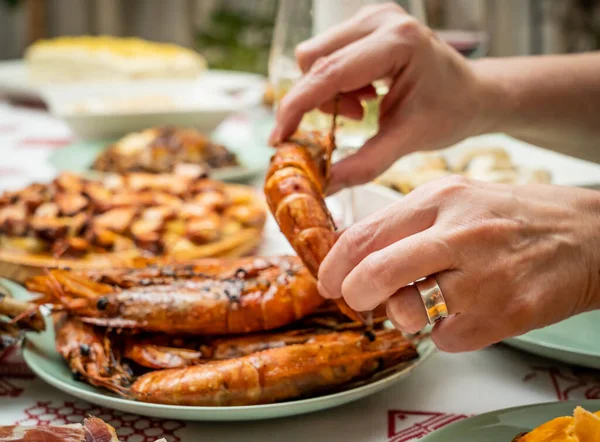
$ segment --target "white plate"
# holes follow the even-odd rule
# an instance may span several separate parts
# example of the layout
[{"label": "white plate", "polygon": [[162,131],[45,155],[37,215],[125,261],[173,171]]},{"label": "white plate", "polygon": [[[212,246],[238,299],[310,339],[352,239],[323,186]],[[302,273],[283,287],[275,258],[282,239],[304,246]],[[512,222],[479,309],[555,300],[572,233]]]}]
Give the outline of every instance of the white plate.
[{"label": "white plate", "polygon": [[[26,66],[20,61],[0,62],[0,92],[21,97],[41,99],[47,104],[52,114],[64,120],[76,136],[85,139],[97,139],[123,136],[127,133],[165,124],[196,128],[210,134],[228,115],[258,106],[262,103],[265,80],[261,75],[228,71],[208,70],[195,79],[167,80],[160,79],[110,82],[97,82],[65,84],[40,87],[28,83]],[[136,108],[123,108],[137,102]]]},{"label": "white plate", "polygon": [[[75,381],[66,365],[54,348],[54,338],[52,328],[40,335],[32,334],[28,336],[29,344],[22,350],[25,360],[31,369],[41,378],[51,385],[67,393],[95,404],[131,413],[161,418],[206,421],[233,421],[267,419],[303,414],[334,407],[360,399],[386,389],[407,376],[415,369],[425,362],[435,351],[435,347],[430,339],[423,340],[418,347],[420,356],[417,360],[409,362],[399,371],[368,384],[337,393],[312,398],[265,405],[228,407],[193,407],[152,404],[133,401],[117,397],[94,388],[84,383]],[[367,185],[356,189],[358,196],[363,203],[357,209],[357,218],[361,219],[399,199],[398,193],[375,185]],[[265,255],[290,253],[291,249],[271,217],[266,227],[265,238],[259,253]],[[327,200],[336,219],[343,218],[341,198],[334,196]],[[7,284],[17,297],[28,296],[14,284]]]},{"label": "white plate", "polygon": [[507,150],[516,165],[531,168],[542,168],[547,170],[552,174],[552,184],[567,186],[584,186],[600,183],[600,165],[592,162],[579,159],[524,142],[504,134],[488,134],[469,138],[443,151],[450,163],[460,158],[462,153],[478,147],[501,147]]}]

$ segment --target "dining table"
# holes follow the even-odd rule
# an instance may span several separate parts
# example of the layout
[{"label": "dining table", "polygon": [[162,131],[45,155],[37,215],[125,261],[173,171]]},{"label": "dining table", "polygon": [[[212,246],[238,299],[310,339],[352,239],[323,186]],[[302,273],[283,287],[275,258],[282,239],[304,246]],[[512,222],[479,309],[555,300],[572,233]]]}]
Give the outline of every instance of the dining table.
[{"label": "dining table", "polygon": [[[478,351],[456,354],[438,351],[408,376],[386,390],[357,401],[327,410],[280,419],[237,422],[201,422],[165,420],[133,415],[87,403],[53,388],[32,374],[22,358],[19,347],[11,347],[0,354],[0,425],[26,425],[63,424],[79,422],[91,414],[103,419],[114,426],[122,442],[152,442],[163,436],[168,442],[217,441],[319,441],[404,442],[415,441],[441,428],[474,415],[508,407],[556,401],[594,399],[600,398],[600,372],[565,364],[531,355],[500,343]],[[48,160],[53,153],[71,144],[75,139],[65,124],[40,107],[22,106],[0,100],[0,191],[19,188],[32,181],[50,181],[57,171]],[[242,114],[233,116],[223,123],[242,138],[251,136],[253,120],[251,115]],[[260,188],[263,178],[257,175],[252,184]]]}]

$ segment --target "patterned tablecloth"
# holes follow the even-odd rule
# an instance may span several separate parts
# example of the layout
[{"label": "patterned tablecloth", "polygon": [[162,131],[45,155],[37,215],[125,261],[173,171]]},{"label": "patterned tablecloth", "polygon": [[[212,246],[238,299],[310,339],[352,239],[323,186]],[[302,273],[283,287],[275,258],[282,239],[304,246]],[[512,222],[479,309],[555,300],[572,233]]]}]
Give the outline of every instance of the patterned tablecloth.
[{"label": "patterned tablecloth", "polygon": [[[600,373],[567,366],[533,357],[499,345],[477,352],[455,355],[437,353],[409,377],[388,390],[360,401],[326,411],[290,418],[267,421],[231,423],[203,423],[164,421],[131,415],[85,403],[56,390],[31,374],[22,360],[18,349],[11,349],[0,356],[0,425],[80,422],[88,413],[105,419],[115,427],[123,442],[151,442],[163,435],[170,442],[237,440],[266,442],[273,441],[385,441],[404,442],[413,441],[439,428],[472,415],[506,407],[559,400],[600,398]],[[33,180],[48,180],[56,173],[46,162],[49,153],[72,142],[68,127],[43,112],[14,107],[0,103],[0,190],[19,187]],[[236,118],[235,125],[240,136],[250,129],[243,118]]]}]

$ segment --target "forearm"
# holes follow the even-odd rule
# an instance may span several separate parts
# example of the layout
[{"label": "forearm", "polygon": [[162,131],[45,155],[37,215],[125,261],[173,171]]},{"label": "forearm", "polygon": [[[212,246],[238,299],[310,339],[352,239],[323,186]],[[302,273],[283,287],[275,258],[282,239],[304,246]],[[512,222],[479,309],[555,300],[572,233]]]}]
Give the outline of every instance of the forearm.
[{"label": "forearm", "polygon": [[500,59],[484,59],[473,62],[476,71],[489,92],[485,106],[489,111],[487,117],[487,130],[495,132],[503,132],[520,139],[557,150],[574,149],[600,149],[600,52],[583,54],[508,58]]}]

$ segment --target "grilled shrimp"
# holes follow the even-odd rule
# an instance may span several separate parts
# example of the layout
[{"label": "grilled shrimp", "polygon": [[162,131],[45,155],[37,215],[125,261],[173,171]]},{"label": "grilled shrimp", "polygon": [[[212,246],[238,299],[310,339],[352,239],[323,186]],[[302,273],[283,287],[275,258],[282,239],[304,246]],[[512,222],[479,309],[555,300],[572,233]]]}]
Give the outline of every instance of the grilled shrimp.
[{"label": "grilled shrimp", "polygon": [[[317,277],[320,264],[336,241],[336,227],[330,212],[325,203],[324,196],[328,184],[332,150],[334,149],[333,140],[315,132],[296,135],[290,139],[281,143],[271,161],[264,186],[264,192],[270,209],[282,232],[313,276]],[[342,298],[335,302],[343,313],[354,320],[365,322],[365,318],[350,308]]]},{"label": "grilled shrimp", "polygon": [[37,305],[27,302],[17,300],[0,292],[0,317],[4,316],[8,318],[7,324],[12,324],[17,328],[23,330],[43,331],[45,327],[44,321]]},{"label": "grilled shrimp", "polygon": [[[246,267],[236,267],[235,261],[223,260],[226,272],[222,274],[201,273],[202,264],[183,266],[164,275],[165,269],[160,270],[161,274],[138,281],[139,285],[123,288],[99,281],[79,273],[62,270],[52,270],[47,275],[35,277],[26,283],[27,288],[44,293],[45,303],[51,300],[88,324],[116,328],[124,328],[171,334],[222,335],[238,334],[275,329],[297,320],[313,312],[326,301],[319,294],[313,280],[297,258],[284,256],[270,259],[255,259],[253,266],[244,261]],[[184,272],[190,272],[186,277],[176,278]]]},{"label": "grilled shrimp", "polygon": [[143,375],[134,382],[125,394],[129,397],[146,402],[176,405],[209,406],[237,406],[270,403],[321,393],[354,381],[366,378],[381,370],[418,357],[416,347],[397,330],[383,330],[376,333],[375,338],[359,332],[347,331],[314,336],[307,342],[269,349],[242,357],[182,368],[154,371]]},{"label": "grilled shrimp", "polygon": [[132,378],[131,373],[119,362],[114,353],[109,339],[93,327],[61,312],[55,319],[56,349],[66,361],[76,379],[84,380],[92,385],[103,387],[111,391],[120,392],[122,388],[131,384]]},{"label": "grilled shrimp", "polygon": [[307,330],[293,330],[282,332],[253,334],[200,340],[163,335],[159,336],[153,335],[145,337],[134,336],[126,340],[123,352],[123,357],[131,360],[144,367],[155,369],[178,368],[206,363],[210,361],[230,359],[241,357],[263,350],[282,347],[288,345],[306,342],[319,333],[325,333],[325,330]]},{"label": "grilled shrimp", "polygon": [[21,342],[25,331],[43,331],[45,327],[44,321],[37,305],[15,299],[6,294],[1,291],[2,287],[0,284],[0,351],[18,344]]},{"label": "grilled shrimp", "polygon": [[[279,330],[249,334],[220,337],[208,337],[176,336],[152,333],[145,333],[127,337],[124,342],[123,357],[133,361],[144,367],[155,369],[176,368],[206,363],[212,360],[220,360],[237,358],[268,349],[306,342],[317,335],[346,330],[361,330],[366,331],[363,324],[355,321],[351,321],[345,316],[341,314],[334,304],[327,304],[322,306],[314,313]],[[374,318],[373,325],[376,329],[380,329],[387,318],[381,315]],[[380,308],[377,313],[382,313]]]}]

